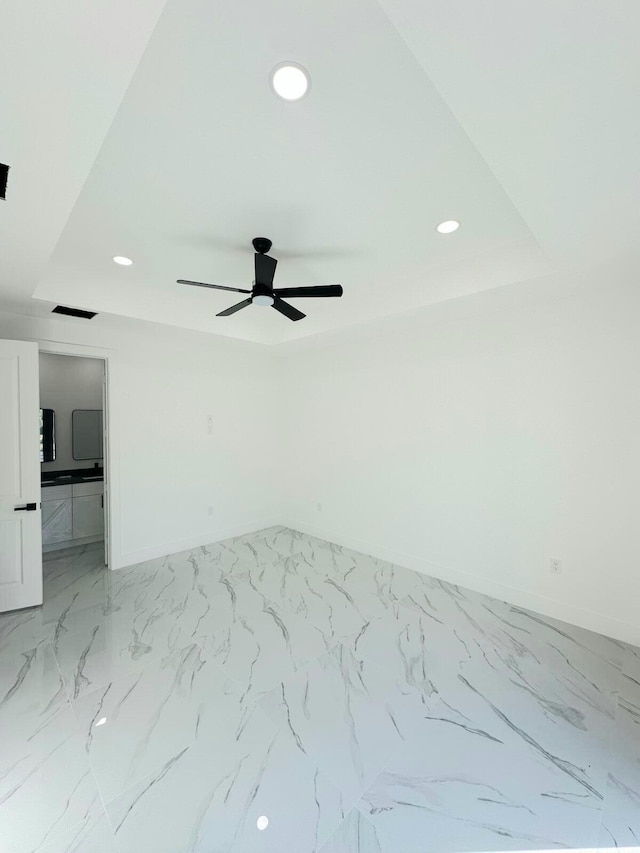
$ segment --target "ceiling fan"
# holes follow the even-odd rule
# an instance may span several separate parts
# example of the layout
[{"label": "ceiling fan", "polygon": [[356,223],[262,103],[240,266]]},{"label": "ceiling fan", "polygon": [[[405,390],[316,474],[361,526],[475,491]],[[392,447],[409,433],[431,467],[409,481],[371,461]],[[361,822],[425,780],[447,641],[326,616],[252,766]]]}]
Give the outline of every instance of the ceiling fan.
[{"label": "ceiling fan", "polygon": [[270,306],[294,322],[307,316],[282,298],[317,297],[341,297],[343,293],[342,285],[308,286],[273,289],[273,280],[278,261],[267,254],[271,249],[272,241],[263,237],[253,238],[252,244],[255,250],[255,279],[251,290],[179,279],[177,283],[222,290],[250,294],[248,298],[220,312],[215,316],[229,316],[250,305]]}]

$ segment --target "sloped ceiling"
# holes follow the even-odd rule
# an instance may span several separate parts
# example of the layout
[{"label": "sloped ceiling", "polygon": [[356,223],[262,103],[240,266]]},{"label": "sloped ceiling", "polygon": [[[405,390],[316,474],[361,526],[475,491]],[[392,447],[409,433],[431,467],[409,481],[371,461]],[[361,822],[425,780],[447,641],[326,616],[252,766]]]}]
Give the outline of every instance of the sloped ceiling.
[{"label": "sloped ceiling", "polygon": [[0,161],[10,166],[6,201],[0,201],[0,310],[47,314],[51,307],[35,303],[31,298],[89,173],[164,4],[164,0],[136,0],[135,5],[121,0],[94,0],[90,3],[40,0],[5,0],[2,5],[0,32]]}]

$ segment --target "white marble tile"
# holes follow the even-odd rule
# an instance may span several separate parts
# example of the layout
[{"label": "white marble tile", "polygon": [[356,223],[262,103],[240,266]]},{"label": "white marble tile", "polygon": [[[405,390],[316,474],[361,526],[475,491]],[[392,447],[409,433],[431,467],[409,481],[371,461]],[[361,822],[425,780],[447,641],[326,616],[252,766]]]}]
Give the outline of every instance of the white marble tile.
[{"label": "white marble tile", "polygon": [[204,589],[206,597],[206,605],[204,609],[189,610],[182,616],[183,634],[188,640],[205,643],[218,633],[243,624],[252,624],[254,618],[272,603],[267,597],[251,586],[247,579],[232,575],[224,574],[208,581]]},{"label": "white marble tile", "polygon": [[344,645],[362,666],[373,665],[383,668],[394,674],[397,679],[425,692],[429,696],[438,692],[434,680],[442,654],[450,653],[446,647],[438,646],[441,641],[450,642],[451,635],[448,628],[440,627],[440,638],[433,634],[429,619],[395,603],[385,613],[383,617],[370,619],[359,633],[342,641]]},{"label": "white marble tile", "polygon": [[69,698],[74,699],[128,673],[135,672],[179,647],[182,638],[180,622],[160,606],[153,609],[134,612],[127,610],[105,610],[101,608],[90,608],[76,613],[57,623],[53,647]]},{"label": "white marble tile", "polygon": [[78,553],[71,553],[64,557],[57,557],[44,563],[43,589],[44,601],[41,610],[41,617],[44,624],[62,621],[70,614],[103,604],[107,598],[110,574],[104,567],[104,542],[75,549]]},{"label": "white marble tile", "polygon": [[283,558],[295,557],[297,562],[308,572],[322,576],[333,576],[345,573],[356,565],[355,552],[335,544],[284,527],[274,527],[240,539],[243,548],[248,549],[253,556],[254,566],[260,567],[278,561]]},{"label": "white marble tile", "polygon": [[640,648],[627,645],[625,649],[623,664],[623,673],[631,682],[632,688],[634,682],[640,685]]},{"label": "white marble tile", "polygon": [[235,608],[237,616],[229,627],[220,631],[204,643],[204,648],[225,672],[240,685],[244,696],[255,699],[289,677],[307,662],[318,657],[335,643],[326,638],[322,631],[299,616],[286,612],[261,595],[248,584],[238,583],[235,589]]},{"label": "white marble tile", "polygon": [[43,554],[43,576],[46,584],[54,584],[61,580],[65,583],[70,576],[74,574],[77,578],[84,572],[90,571],[97,567],[104,567],[105,544],[103,540],[82,545],[78,545],[68,548],[50,551]]},{"label": "white marble tile", "polygon": [[372,616],[385,612],[377,597],[363,592],[354,596],[338,579],[309,571],[305,563],[301,562],[299,557],[288,557],[264,568],[259,572],[252,572],[247,583],[283,610],[301,617],[323,634],[327,647],[352,634],[357,633]]},{"label": "white marble tile", "polygon": [[[102,570],[100,546],[55,554],[45,561],[45,606],[0,617],[0,847],[8,853],[104,853],[206,851],[210,853],[312,853],[408,853],[481,851],[640,846],[640,650],[279,526],[113,572]],[[270,819],[263,833],[255,823],[262,814]],[[104,816],[98,790],[106,801],[109,819]]]},{"label": "white marble tile", "polygon": [[177,618],[182,618],[186,612],[190,615],[205,611],[207,603],[207,585],[217,580],[224,575],[222,554],[227,553],[214,546],[208,546],[156,559],[110,574],[108,605],[110,610],[123,610],[136,613],[157,611],[161,609]]},{"label": "white marble tile", "polygon": [[86,817],[99,803],[98,791],[71,710],[67,707],[45,722],[35,731],[32,726],[32,720],[27,718],[22,726],[19,720],[14,720],[10,733],[3,727],[0,757],[0,838],[8,850],[19,853],[35,850],[59,835],[71,829]]},{"label": "white marble tile", "polygon": [[314,573],[336,577],[343,577],[357,565],[358,556],[351,550],[345,547],[303,534],[294,540],[294,550]]},{"label": "white marble tile", "polygon": [[[463,616],[442,609],[435,614],[398,605],[384,618],[371,621],[358,638],[354,653],[363,659],[373,658],[428,694],[447,700],[448,694],[457,695],[464,679],[472,685],[480,684],[494,687],[494,698],[509,696],[509,700],[544,717],[560,729],[564,724],[574,731],[598,731],[606,739],[610,730],[620,678],[619,660],[601,652],[611,650],[594,634],[565,626],[566,639],[557,634],[553,626],[553,643],[548,643],[545,636],[546,628],[522,614],[510,613],[512,625],[506,632],[494,613],[474,613],[469,607]],[[517,632],[517,619],[522,620],[528,627]],[[592,653],[588,643],[596,644],[598,654]],[[619,645],[604,641],[617,651]],[[493,610],[496,602],[486,599]]]},{"label": "white marble tile", "polygon": [[621,669],[625,645],[609,638],[497,600],[420,574],[419,582],[401,603],[440,624],[450,624],[462,638],[469,637],[473,646],[495,656],[494,664],[508,666],[533,660],[538,665],[563,666],[569,669],[573,666],[579,667],[579,679],[592,674],[596,680],[609,667]]},{"label": "white marble tile", "polygon": [[7,657],[15,653],[17,654],[44,641],[49,641],[52,636],[52,627],[44,622],[42,614],[42,606],[10,612],[0,614],[0,653]]},{"label": "white marble tile", "polygon": [[487,731],[477,718],[469,716],[464,723],[452,724],[448,709],[442,704],[435,708],[420,734],[395,756],[366,792],[357,806],[375,826],[383,853],[400,850],[404,853],[475,853],[479,851],[547,850],[557,848],[586,848],[594,845],[599,825],[602,800],[569,772],[572,768],[544,757],[506,730]]},{"label": "white marble tile", "polygon": [[195,641],[206,645],[229,674],[243,683],[248,677],[253,683],[251,688],[267,689],[302,662],[322,654],[330,644],[321,630],[278,608],[243,581],[224,574],[191,556],[178,560],[169,560],[137,572],[132,572],[116,582],[104,607],[87,609],[67,615],[56,624],[54,650],[70,697],[74,699],[123,675],[137,671],[165,655],[184,648]]},{"label": "white marble tile", "polygon": [[294,552],[293,546],[294,538],[286,528],[280,527],[273,527],[241,536],[223,543],[236,557],[234,564],[229,571],[236,579],[246,578],[250,572],[262,567],[268,566],[285,557],[291,556]]},{"label": "white marble tile", "polygon": [[37,853],[119,853],[116,845],[116,841],[104,808],[100,806],[77,825],[43,847],[37,849]]},{"label": "white marble tile", "polygon": [[253,566],[255,561],[253,553],[249,550],[241,547],[238,539],[230,539],[207,546],[206,550],[211,554],[213,566],[219,570],[222,574],[228,575],[238,578],[243,578],[247,576],[250,568]]},{"label": "white marble tile", "polygon": [[364,815],[355,808],[348,815],[332,836],[320,849],[319,853],[384,853],[377,833],[374,827]]},{"label": "white marble tile", "polygon": [[240,690],[213,661],[207,660],[199,646],[193,644],[151,664],[142,670],[111,682],[107,685],[81,697],[72,705],[103,800],[110,800],[145,776],[161,768],[170,758],[195,741],[203,718],[229,707],[239,707]]},{"label": "white marble tile", "polygon": [[102,604],[84,608],[77,606],[62,612],[54,626],[53,639],[54,650],[70,697],[74,699],[128,673],[139,671],[149,664],[175,651],[191,645],[196,639],[211,635],[233,622],[233,591],[216,562],[216,552],[213,548],[195,550],[152,561],[146,564],[110,574]]},{"label": "white marble tile", "polygon": [[15,723],[21,727],[30,726],[32,731],[36,731],[62,709],[69,705],[61,676],[50,644],[43,629],[37,609],[2,615],[0,619],[0,730],[7,738]]},{"label": "white marble tile", "polygon": [[259,700],[259,705],[277,723],[288,740],[304,755],[311,759],[342,793],[344,802],[349,806],[353,805],[397,751],[409,740],[423,722],[428,706],[424,694],[410,687],[371,662],[363,665],[344,646],[340,646],[307,666]]},{"label": "white marble tile", "polygon": [[385,606],[389,607],[403,599],[420,584],[420,575],[413,571],[377,558],[344,549],[346,554],[350,556],[352,562],[337,574],[345,587],[355,595],[359,591],[365,591],[377,597]]},{"label": "white marble tile", "polygon": [[246,580],[250,574],[259,573],[268,567],[285,559],[300,553],[300,547],[298,543],[305,539],[304,535],[280,526],[277,526],[250,533],[233,539],[223,541],[216,546],[224,550],[227,554],[224,564],[224,571],[237,580]]},{"label": "white marble tile", "polygon": [[[158,772],[106,805],[121,853],[139,853],[143,849],[159,853],[261,853],[281,851],[315,851],[333,832],[344,816],[340,795],[314,766],[291,745],[261,711],[254,706],[241,714],[217,714],[213,725],[204,727],[196,744],[176,754]],[[259,817],[268,817],[268,827],[258,831],[257,822]]]},{"label": "white marble tile", "polygon": [[629,647],[627,652],[617,711],[615,731],[612,740],[608,782],[606,790],[600,841],[601,847],[626,848],[640,847],[640,650]]},{"label": "white marble tile", "polygon": [[[487,811],[487,824],[494,827],[485,838],[480,831],[480,811],[468,836],[457,831],[461,818],[454,808],[459,801],[465,808],[464,788],[454,791],[452,803],[445,798],[442,815],[418,820],[412,811],[421,809],[420,800],[400,809],[393,802],[409,795],[402,785],[397,793],[394,781],[376,781],[368,793],[377,792],[378,798],[371,808],[385,815],[377,829],[398,849],[409,842],[393,823],[390,812],[398,813],[398,827],[407,821],[417,838],[433,824],[436,837],[449,834],[462,849],[472,849],[476,830],[484,844],[493,833],[506,832],[531,848],[545,840],[560,845],[567,841],[563,826],[531,803],[564,796],[567,802],[579,803],[587,816],[581,819],[582,834],[576,840],[594,839],[605,792],[608,757],[620,671],[602,651],[602,640],[582,636],[560,637],[556,642],[573,660],[554,654],[555,667],[535,657],[547,629],[534,620],[536,639],[529,638],[529,649],[521,642],[498,637],[498,621],[494,615],[491,640],[471,612],[471,619],[441,610],[437,614],[413,611],[400,604],[385,618],[370,621],[359,635],[342,643],[364,665],[382,667],[421,691],[436,704],[426,717],[425,737],[440,745],[450,736],[454,743],[465,737],[479,742],[477,757],[470,748],[458,761],[450,750],[451,766],[442,760],[435,775],[421,773],[422,765],[430,770],[433,751],[425,747],[421,758],[409,748],[406,761],[390,765],[395,775],[407,779],[409,788],[420,788],[425,774],[426,801],[445,789],[443,778],[464,779],[465,765],[478,772],[469,788],[482,784],[499,787],[489,771],[485,779],[481,768],[491,760],[485,750],[491,745],[508,756],[497,764],[510,790],[509,759],[514,769],[532,764],[532,790],[522,790],[521,798],[553,831],[544,833],[531,822],[524,830],[518,825],[499,823],[489,804],[479,807]],[[599,654],[593,654],[589,646],[594,644]],[[568,636],[575,631],[564,626]]]},{"label": "white marble tile", "polygon": [[600,791],[603,767],[613,726],[617,695],[620,684],[623,645],[580,628],[569,626],[486,597],[425,578],[422,588],[409,598],[420,622],[408,626],[398,641],[406,660],[425,660],[430,688],[453,707],[465,706],[474,691],[484,699],[486,706],[499,709],[515,726],[531,735],[545,749],[580,765],[586,761],[596,789]]},{"label": "white marble tile", "polygon": [[108,593],[109,587],[107,570],[101,565],[76,576],[72,574],[66,578],[60,577],[56,578],[54,582],[48,581],[45,576],[44,587],[44,602],[41,609],[43,624],[56,623],[60,618],[65,619],[71,614],[96,606],[103,606],[108,599]]}]

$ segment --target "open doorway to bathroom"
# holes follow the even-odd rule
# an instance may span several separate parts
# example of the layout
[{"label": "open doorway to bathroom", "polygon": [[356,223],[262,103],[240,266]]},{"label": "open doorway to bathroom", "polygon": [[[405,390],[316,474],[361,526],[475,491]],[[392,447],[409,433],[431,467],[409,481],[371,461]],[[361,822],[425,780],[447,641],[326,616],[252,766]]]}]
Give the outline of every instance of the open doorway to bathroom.
[{"label": "open doorway to bathroom", "polygon": [[66,355],[41,351],[39,355],[40,409],[40,453],[43,559],[46,573],[46,563],[63,557],[87,556],[91,565],[98,563],[107,565],[109,552],[106,489],[106,450],[105,431],[107,398],[105,359],[73,355]]}]

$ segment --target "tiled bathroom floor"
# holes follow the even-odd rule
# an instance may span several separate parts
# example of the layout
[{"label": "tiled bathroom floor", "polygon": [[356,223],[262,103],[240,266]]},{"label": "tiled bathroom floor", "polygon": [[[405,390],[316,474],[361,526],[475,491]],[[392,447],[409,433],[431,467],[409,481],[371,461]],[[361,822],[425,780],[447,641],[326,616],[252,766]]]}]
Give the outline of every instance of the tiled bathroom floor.
[{"label": "tiled bathroom floor", "polygon": [[281,527],[113,572],[105,571],[100,547],[82,548],[45,562],[45,606],[0,617],[0,850],[4,853],[184,853],[427,853],[640,847],[640,650]]}]

